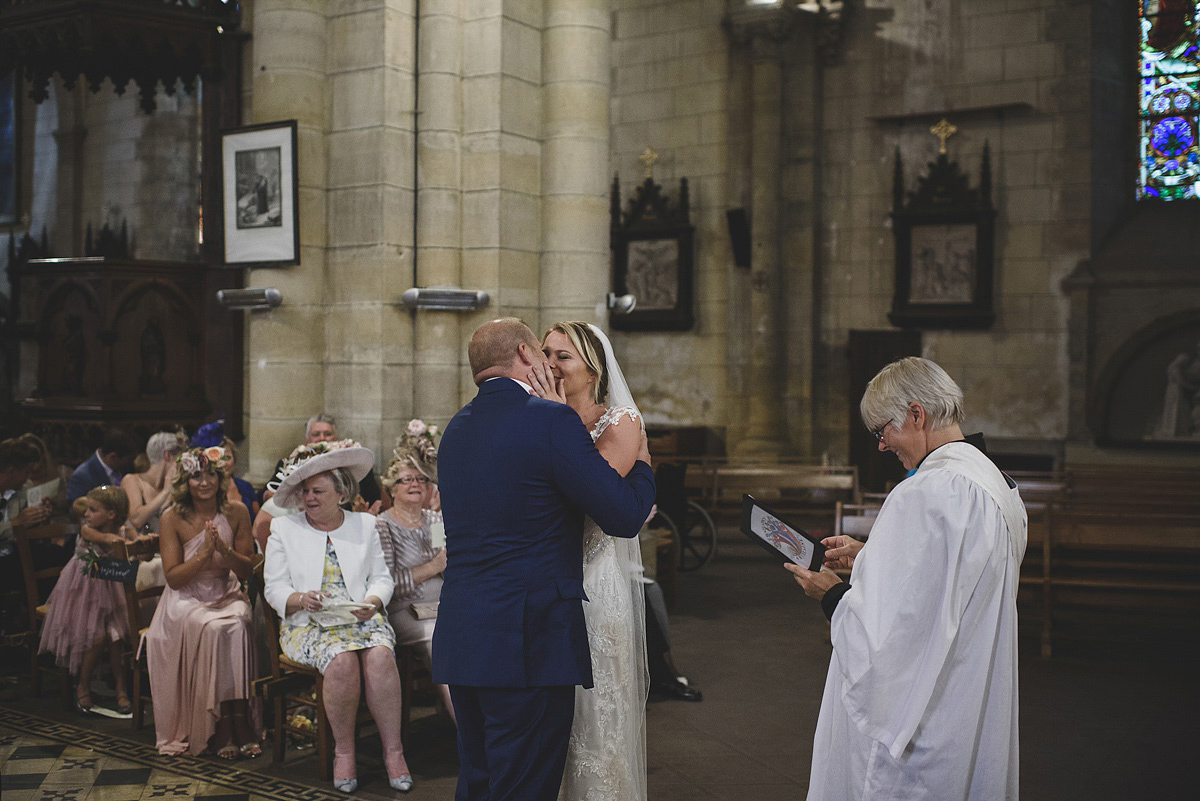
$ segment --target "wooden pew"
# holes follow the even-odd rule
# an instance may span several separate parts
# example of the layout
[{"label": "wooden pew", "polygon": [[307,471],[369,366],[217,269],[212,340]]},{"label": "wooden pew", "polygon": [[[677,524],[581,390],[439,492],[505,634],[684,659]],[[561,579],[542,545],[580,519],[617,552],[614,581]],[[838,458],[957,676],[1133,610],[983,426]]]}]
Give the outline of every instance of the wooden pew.
[{"label": "wooden pew", "polygon": [[689,463],[685,485],[690,493],[699,496],[697,500],[711,511],[723,506],[737,508],[743,493],[752,494],[772,506],[797,506],[818,505],[831,507],[836,500],[858,503],[860,496],[857,467],[824,465],[801,461],[783,461],[776,463],[761,463],[709,459]]},{"label": "wooden pew", "polygon": [[1073,605],[1123,609],[1179,610],[1195,618],[1196,596],[1200,596],[1200,476],[1192,471],[1155,471],[1088,468],[1068,471],[1061,475],[1015,476],[1030,515],[1029,541],[1021,578],[1022,585],[1038,590],[1041,610],[1041,653],[1051,656],[1056,611],[1068,598]]}]

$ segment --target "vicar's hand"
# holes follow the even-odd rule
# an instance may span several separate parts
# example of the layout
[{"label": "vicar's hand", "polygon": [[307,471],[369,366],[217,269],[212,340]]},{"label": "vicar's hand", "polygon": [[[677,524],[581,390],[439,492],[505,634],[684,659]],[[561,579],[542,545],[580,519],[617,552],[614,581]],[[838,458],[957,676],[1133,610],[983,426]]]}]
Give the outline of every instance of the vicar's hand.
[{"label": "vicar's hand", "polygon": [[784,564],[785,568],[793,574],[796,581],[808,596],[820,601],[827,591],[837,584],[842,583],[840,578],[831,570],[827,567],[822,567],[821,571],[811,571],[789,562]]},{"label": "vicar's hand", "polygon": [[532,388],[535,396],[565,404],[567,400],[562,389],[562,380],[555,376],[549,363],[545,362],[534,365],[528,375],[528,382]]},{"label": "vicar's hand", "polygon": [[846,535],[837,535],[825,538],[821,542],[826,548],[824,560],[825,566],[834,569],[852,569],[856,555],[863,547],[864,543]]}]

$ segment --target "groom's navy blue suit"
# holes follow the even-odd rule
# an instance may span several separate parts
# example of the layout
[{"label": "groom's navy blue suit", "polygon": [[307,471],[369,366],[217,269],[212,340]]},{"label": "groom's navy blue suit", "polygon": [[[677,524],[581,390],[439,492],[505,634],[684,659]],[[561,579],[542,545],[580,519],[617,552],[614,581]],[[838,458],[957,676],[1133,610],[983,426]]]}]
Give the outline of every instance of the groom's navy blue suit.
[{"label": "groom's navy blue suit", "polygon": [[433,643],[433,679],[450,686],[458,720],[460,764],[456,801],[555,800],[560,785],[574,709],[574,686],[592,687],[590,654],[583,611],[582,532],[585,513],[612,536],[634,537],[649,514],[655,495],[653,472],[639,460],[624,479],[598,453],[577,414],[567,406],[531,396],[515,381],[501,377],[484,383],[476,396],[446,427],[439,449],[439,482],[446,534],[447,564]]}]

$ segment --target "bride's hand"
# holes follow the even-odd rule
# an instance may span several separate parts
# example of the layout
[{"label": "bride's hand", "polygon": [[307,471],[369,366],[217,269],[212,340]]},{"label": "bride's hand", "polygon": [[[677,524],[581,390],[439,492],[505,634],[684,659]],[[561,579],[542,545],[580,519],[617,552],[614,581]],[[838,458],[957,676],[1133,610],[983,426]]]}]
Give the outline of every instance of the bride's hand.
[{"label": "bride's hand", "polygon": [[528,376],[529,383],[536,396],[549,400],[565,404],[567,401],[562,391],[562,381],[554,376],[552,369],[547,362],[533,367]]}]

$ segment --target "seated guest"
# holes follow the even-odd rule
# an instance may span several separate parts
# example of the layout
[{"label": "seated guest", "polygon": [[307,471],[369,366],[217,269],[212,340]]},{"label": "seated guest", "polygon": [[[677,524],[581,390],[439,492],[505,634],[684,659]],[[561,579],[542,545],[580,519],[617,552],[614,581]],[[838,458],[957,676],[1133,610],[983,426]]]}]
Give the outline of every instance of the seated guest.
[{"label": "seated guest", "polygon": [[255,665],[250,606],[239,581],[251,576],[253,548],[249,516],[244,505],[228,503],[227,478],[202,449],[190,449],[178,456],[171,507],[161,516],[160,549],[167,583],[146,637],[158,749],[161,754],[199,754],[210,748],[222,759],[260,756],[258,706],[249,702]]},{"label": "seated guest", "polygon": [[120,486],[123,474],[130,469],[139,450],[138,445],[131,435],[118,429],[110,429],[105,434],[99,447],[94,454],[74,471],[68,481],[67,490],[67,502],[72,503],[92,489],[104,485]]},{"label": "seated guest", "polygon": [[[324,412],[320,412],[309,419],[306,425],[304,445],[312,445],[319,442],[337,441],[336,422],[334,417]],[[381,499],[379,485],[372,468],[358,483],[358,493],[365,502],[368,508],[360,510],[375,514],[379,511]],[[263,492],[262,499],[264,503],[275,492],[269,482]],[[286,459],[280,459],[274,471],[277,475],[283,467]]]},{"label": "seated guest", "polygon": [[[271,522],[274,518],[293,514],[299,509],[281,506],[276,493],[286,477],[301,464],[313,456],[345,448],[362,448],[355,440],[345,439],[343,440],[323,440],[299,446],[280,463],[273,478],[266,484],[267,498],[259,507],[259,511],[254,518],[253,533],[256,542],[265,554],[266,544],[271,532]],[[348,506],[352,511],[361,512],[368,511],[368,505],[359,493],[357,484],[354,499]],[[299,494],[293,494],[291,502],[299,506],[301,502]]]},{"label": "seated guest", "polygon": [[25,433],[15,439],[20,442],[32,445],[38,450],[39,460],[26,482],[24,489],[27,490],[44,485],[57,479],[59,483],[48,497],[55,511],[66,514],[69,510],[66,500],[66,487],[71,471],[55,462],[43,440],[33,433]]},{"label": "seated guest", "polygon": [[[414,786],[401,741],[401,686],[394,655],[395,635],[381,613],[392,596],[394,582],[389,574],[372,515],[346,511],[341,507],[356,494],[357,483],[373,465],[374,455],[366,448],[350,447],[312,456],[292,470],[280,485],[275,498],[283,508],[303,505],[304,512],[273,518],[266,552],[264,597],[281,617],[280,648],[292,660],[318,669],[324,676],[324,706],[334,738],[333,786],[346,793],[356,790],[355,725],[360,695],[365,688],[366,700],[380,732],[390,787],[406,793]],[[347,620],[348,624],[324,629],[312,616],[324,609]]]},{"label": "seated guest", "polygon": [[176,472],[176,458],[188,446],[182,433],[164,431],[152,435],[148,440],[145,451],[148,466],[144,471],[126,474],[119,483],[129,497],[129,522],[138,531],[158,532],[160,516],[169,504]]},{"label": "seated guest", "polygon": [[233,475],[234,466],[236,461],[236,451],[234,443],[223,432],[223,418],[200,427],[191,439],[191,446],[202,448],[219,447],[225,452],[226,458],[219,462],[218,468],[230,478],[229,500],[244,503],[253,521],[259,510],[257,493],[249,482]]},{"label": "seated guest", "polygon": [[[409,422],[409,432],[398,439],[393,459],[385,472],[382,482],[384,490],[392,499],[392,505],[377,517],[376,526],[387,565],[396,585],[388,611],[388,618],[395,632],[397,645],[423,644],[427,662],[431,660],[432,639],[436,617],[417,619],[412,604],[434,604],[439,600],[446,560],[444,548],[433,546],[432,527],[441,525],[441,513],[423,508],[437,480],[437,454],[432,434],[421,420]],[[452,720],[455,714],[447,685],[437,685]]]},{"label": "seated guest", "polygon": [[650,691],[658,696],[685,701],[698,702],[703,700],[702,692],[697,688],[691,686],[686,677],[682,676],[673,661],[666,604],[661,586],[656,581],[644,579],[647,664],[650,677]]},{"label": "seated guest", "polygon": [[[36,526],[48,520],[51,514],[51,503],[47,500],[31,507],[26,506],[26,496],[21,490],[28,478],[37,468],[40,456],[35,446],[16,438],[0,441],[0,587],[20,587],[23,581],[13,528]],[[7,603],[10,594],[6,591],[0,594],[0,602],[6,605],[1,611],[0,625],[6,631],[23,631],[28,624],[17,620],[18,608],[8,608]]]},{"label": "seated guest", "polygon": [[114,546],[139,539],[136,531],[124,523],[128,516],[128,499],[121,487],[105,486],[90,491],[80,501],[84,507],[78,548],[59,576],[56,584],[47,601],[48,609],[40,636],[39,653],[53,653],[57,666],[67,668],[72,676],[77,676],[76,707],[82,713],[89,713],[93,707],[90,691],[93,671],[103,651],[108,649],[110,666],[116,685],[116,712],[127,715],[131,710],[120,650],[115,644],[129,638],[129,631],[124,592],[118,582],[90,577],[87,563],[100,557],[123,556]]},{"label": "seated guest", "polygon": [[[17,438],[0,441],[0,556],[15,555],[15,541],[12,531],[14,526],[29,527],[45,522],[51,514],[51,505],[49,500],[31,507],[25,506],[25,495],[21,491],[28,479],[39,466],[41,455],[33,444]],[[21,581],[17,573],[17,582]]]}]

